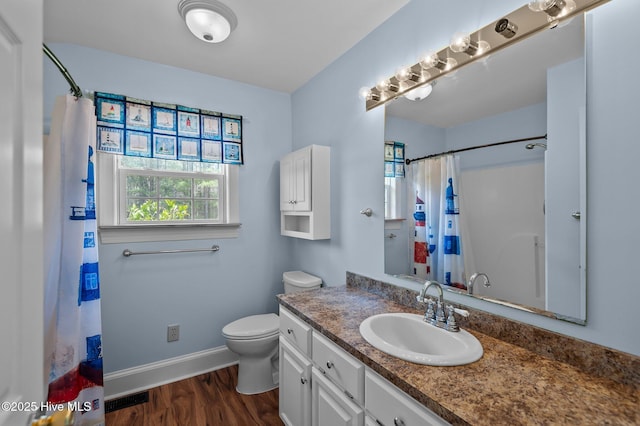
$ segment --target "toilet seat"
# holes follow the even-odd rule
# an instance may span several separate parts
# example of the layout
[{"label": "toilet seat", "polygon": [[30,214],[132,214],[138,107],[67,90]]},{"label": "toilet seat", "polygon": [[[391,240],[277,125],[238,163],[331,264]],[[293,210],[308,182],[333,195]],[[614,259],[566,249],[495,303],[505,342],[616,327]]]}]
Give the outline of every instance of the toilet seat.
[{"label": "toilet seat", "polygon": [[253,315],[239,319],[228,324],[222,329],[222,333],[225,338],[236,340],[248,340],[276,336],[279,332],[279,319],[278,315],[272,313],[268,314]]}]

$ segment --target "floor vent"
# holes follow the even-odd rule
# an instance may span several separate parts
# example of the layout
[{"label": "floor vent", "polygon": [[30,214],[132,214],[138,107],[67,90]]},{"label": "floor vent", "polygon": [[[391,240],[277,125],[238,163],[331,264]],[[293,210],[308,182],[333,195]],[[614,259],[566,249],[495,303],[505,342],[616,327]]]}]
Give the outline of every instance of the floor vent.
[{"label": "floor vent", "polygon": [[149,391],[138,393],[111,400],[105,402],[105,413],[109,413],[115,411],[125,408],[148,402],[149,400]]}]

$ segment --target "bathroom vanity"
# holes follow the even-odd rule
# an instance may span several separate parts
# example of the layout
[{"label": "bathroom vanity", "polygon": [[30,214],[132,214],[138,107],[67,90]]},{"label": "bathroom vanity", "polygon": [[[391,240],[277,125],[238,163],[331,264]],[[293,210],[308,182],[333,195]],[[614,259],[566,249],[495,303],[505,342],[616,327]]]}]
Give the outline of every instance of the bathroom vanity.
[{"label": "bathroom vanity", "polygon": [[290,311],[281,306],[280,311],[281,324],[280,329],[280,415],[285,424],[292,426],[315,425],[351,425],[349,426],[382,424],[411,425],[443,425],[448,424],[429,409],[419,404],[409,396],[327,338],[319,331],[311,327]]},{"label": "bathroom vanity", "polygon": [[[638,370],[640,358],[580,341],[577,346],[569,346],[568,360],[561,361],[469,328],[472,322],[461,322],[461,326],[478,338],[484,349],[484,356],[474,363],[452,367],[438,367],[414,364],[383,353],[367,343],[359,333],[359,324],[370,316],[385,312],[421,312],[409,302],[416,293],[405,289],[399,290],[407,303],[395,301],[357,286],[347,276],[348,285],[279,296],[281,306],[280,341],[280,413],[285,424],[298,425],[344,424],[349,425],[402,424],[406,425],[457,424],[467,425],[530,424],[601,424],[640,425],[640,383]],[[592,365],[599,355],[610,361],[601,366]],[[531,332],[529,339],[534,339],[541,334],[539,329]],[[558,336],[561,344],[566,336]],[[478,312],[471,310],[471,318]],[[578,360],[583,356],[592,360]],[[541,348],[549,342],[539,343]]]}]

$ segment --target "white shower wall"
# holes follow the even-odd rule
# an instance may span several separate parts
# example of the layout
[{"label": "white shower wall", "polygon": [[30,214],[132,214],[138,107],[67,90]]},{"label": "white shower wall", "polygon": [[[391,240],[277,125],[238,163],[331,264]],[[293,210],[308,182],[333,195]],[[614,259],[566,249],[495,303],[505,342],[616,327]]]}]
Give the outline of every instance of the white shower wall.
[{"label": "white shower wall", "polygon": [[521,164],[466,170],[461,172],[461,214],[465,214],[471,249],[465,249],[465,255],[470,263],[475,264],[473,271],[487,273],[492,285],[488,288],[477,284],[474,293],[489,297],[496,298],[545,309],[545,287],[544,252],[545,248],[544,199],[544,162]]}]

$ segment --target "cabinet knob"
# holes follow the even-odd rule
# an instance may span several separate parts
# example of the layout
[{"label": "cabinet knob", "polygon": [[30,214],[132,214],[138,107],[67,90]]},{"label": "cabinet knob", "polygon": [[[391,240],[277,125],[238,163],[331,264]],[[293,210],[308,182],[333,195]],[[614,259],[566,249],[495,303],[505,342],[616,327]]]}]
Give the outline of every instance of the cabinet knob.
[{"label": "cabinet knob", "polygon": [[403,420],[397,417],[394,417],[394,425],[397,426],[405,426],[405,424]]},{"label": "cabinet knob", "polygon": [[288,334],[293,334],[293,330],[290,328],[288,328],[287,331]]},{"label": "cabinet knob", "polygon": [[327,368],[330,369],[334,366],[333,362],[329,361],[326,364]]},{"label": "cabinet knob", "polygon": [[301,380],[301,384],[305,385],[308,381],[305,377],[301,377],[300,382]]}]

